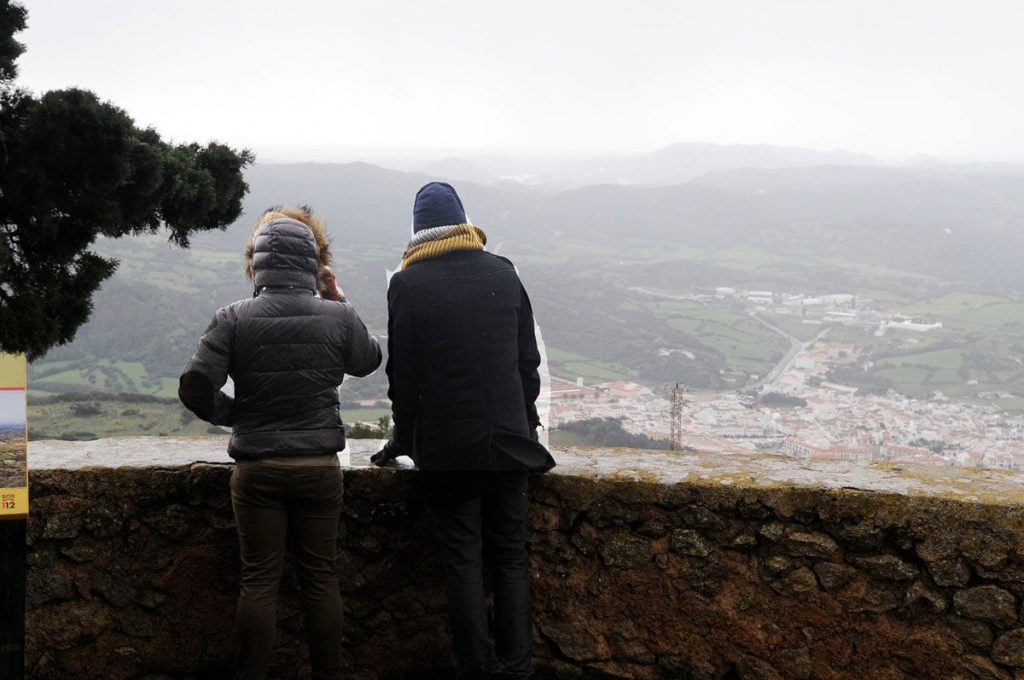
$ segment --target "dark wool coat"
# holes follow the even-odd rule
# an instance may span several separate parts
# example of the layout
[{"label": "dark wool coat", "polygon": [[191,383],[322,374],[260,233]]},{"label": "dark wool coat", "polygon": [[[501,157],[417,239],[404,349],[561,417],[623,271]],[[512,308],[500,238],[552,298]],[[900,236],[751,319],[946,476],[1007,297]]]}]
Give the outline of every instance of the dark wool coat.
[{"label": "dark wool coat", "polygon": [[[289,219],[277,219],[264,226],[256,239],[253,260],[256,295],[218,310],[179,380],[179,396],[185,406],[205,421],[234,428],[227,452],[236,459],[258,459],[263,457],[332,454],[346,446],[337,390],[345,375],[364,376],[376,369],[381,361],[381,350],[350,304],[316,297],[318,262],[313,235],[302,223]],[[220,390],[229,374],[235,383],[234,399]]]},{"label": "dark wool coat", "polygon": [[530,301],[510,261],[481,250],[460,250],[411,264],[393,276],[388,291],[389,326],[387,371],[395,425],[394,441],[425,470],[547,470],[555,463],[545,448],[533,439],[539,421],[535,404],[540,388],[538,369],[540,362]]}]

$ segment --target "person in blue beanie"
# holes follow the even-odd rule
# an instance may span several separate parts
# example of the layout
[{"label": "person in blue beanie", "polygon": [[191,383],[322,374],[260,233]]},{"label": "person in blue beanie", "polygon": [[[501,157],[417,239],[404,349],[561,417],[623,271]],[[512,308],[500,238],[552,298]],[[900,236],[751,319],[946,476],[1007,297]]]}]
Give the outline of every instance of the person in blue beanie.
[{"label": "person in blue beanie", "polygon": [[[539,354],[530,300],[511,261],[485,251],[486,233],[469,221],[458,193],[448,183],[430,182],[416,193],[413,210],[413,235],[404,254],[401,269],[392,277],[388,292],[388,356],[387,369],[395,435],[373,460],[383,466],[399,455],[409,455],[420,469],[443,562],[449,612],[460,680],[497,677],[532,678],[532,614],[527,549],[528,473],[549,471],[556,463],[538,439]],[[496,654],[504,673],[493,675],[483,575],[484,554],[490,563],[494,590],[494,633]]]}]

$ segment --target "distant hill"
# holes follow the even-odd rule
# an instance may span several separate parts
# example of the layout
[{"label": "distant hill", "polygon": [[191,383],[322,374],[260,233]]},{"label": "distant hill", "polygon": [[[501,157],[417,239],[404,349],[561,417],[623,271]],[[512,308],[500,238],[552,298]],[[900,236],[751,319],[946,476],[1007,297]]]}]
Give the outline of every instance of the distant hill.
[{"label": "distant hill", "polygon": [[[711,321],[699,304],[657,302],[631,291],[636,287],[680,291],[729,286],[817,293],[867,290],[909,303],[957,290],[1016,297],[1024,293],[1019,263],[1024,260],[1024,177],[1016,166],[939,166],[890,168],[855,163],[865,158],[766,147],[702,149],[703,145],[681,145],[634,160],[633,177],[660,167],[684,174],[717,162],[774,163],[837,159],[842,165],[731,169],[664,186],[600,184],[557,191],[548,184],[455,182],[473,219],[489,233],[489,246],[516,261],[528,286],[558,376],[679,382],[698,387],[740,387],[750,374],[762,374],[785,348],[741,309],[719,310]],[[334,243],[340,283],[374,333],[386,333],[385,269],[396,267],[409,237],[413,194],[431,175],[396,171],[365,163],[341,164],[257,164],[246,172],[251,189],[242,218],[226,230],[198,236],[189,251],[174,250],[158,237],[99,241],[97,248],[121,260],[120,269],[95,298],[95,313],[70,346],[56,349],[31,368],[33,389],[54,392],[97,390],[174,395],[177,374],[216,308],[252,292],[242,275],[241,251],[256,215],[275,203],[308,203],[325,217]],[[383,375],[349,386],[348,398],[378,399],[383,391]],[[992,326],[1006,331],[1004,347],[1017,346],[1016,329]],[[687,355],[658,350],[685,347]],[[617,158],[620,168],[631,168],[628,158]],[[541,175],[554,167],[542,164],[534,168]]]},{"label": "distant hill", "polygon": [[641,185],[663,185],[684,183],[708,173],[742,169],[773,169],[827,166],[862,166],[875,165],[876,161],[869,156],[841,150],[823,151],[765,145],[723,145],[704,143],[680,143],[665,147],[652,153],[621,158],[606,158],[601,161],[607,181]]},{"label": "distant hill", "polygon": [[616,184],[642,186],[658,186],[682,184],[707,173],[749,168],[758,169],[773,169],[797,167],[877,165],[876,161],[869,156],[841,150],[823,151],[765,145],[722,145],[706,143],[677,143],[649,153],[635,154],[530,153],[522,152],[511,154],[490,153],[453,157],[418,167],[443,177],[488,184],[510,179],[534,186],[547,185],[564,189],[597,184]]},{"label": "distant hill", "polygon": [[503,182],[502,178],[491,173],[480,164],[467,158],[455,157],[449,157],[416,166],[413,171],[435,178],[456,181],[465,181],[485,185]]},{"label": "distant hill", "polygon": [[[244,211],[239,220],[225,231],[202,234],[193,240],[198,248],[238,251],[256,218],[264,209],[281,204],[308,204],[326,219],[331,238],[342,248],[358,247],[367,244],[391,246],[396,257],[400,255],[410,236],[413,198],[417,189],[437,176],[388,169],[367,163],[357,162],[342,164],[320,163],[274,164],[256,164],[246,171],[250,191],[244,202]],[[511,209],[529,202],[533,191],[520,185],[494,187],[462,182],[457,185],[473,219],[483,224],[495,224]]]},{"label": "distant hill", "polygon": [[358,162],[342,164],[320,163],[275,164],[256,164],[247,170],[246,177],[250,190],[244,202],[244,211],[239,220],[224,232],[206,233],[194,239],[196,247],[238,251],[258,215],[269,207],[284,204],[308,204],[327,219],[333,240],[343,244],[399,242],[408,235],[403,226],[411,223],[411,198],[420,186],[431,179],[427,176],[391,170],[367,163]]},{"label": "distant hill", "polygon": [[709,174],[679,186],[647,188],[614,185],[587,187],[546,197],[532,211],[571,235],[613,237],[624,234],[712,249],[745,246],[809,264],[827,257],[840,257],[867,264],[881,264],[900,270],[931,275],[941,279],[1015,287],[1020,285],[1020,258],[1024,256],[1024,183],[1020,176],[915,168],[831,167],[740,170]]},{"label": "distant hill", "polygon": [[707,175],[693,184],[727,192],[733,198],[761,208],[765,230],[759,234],[762,240],[777,240],[806,259],[831,254],[869,264],[882,264],[897,269],[931,275],[941,280],[996,286],[1003,290],[1020,290],[1020,264],[1024,251],[1024,180],[1019,174],[998,174],[955,166],[941,169],[863,167],[795,168],[772,171],[747,170]]}]

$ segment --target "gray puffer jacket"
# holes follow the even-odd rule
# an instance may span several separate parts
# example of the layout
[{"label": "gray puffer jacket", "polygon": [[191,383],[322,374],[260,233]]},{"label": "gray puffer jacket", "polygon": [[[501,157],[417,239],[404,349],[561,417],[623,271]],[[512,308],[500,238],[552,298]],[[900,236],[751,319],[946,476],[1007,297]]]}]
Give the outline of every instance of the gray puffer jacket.
[{"label": "gray puffer jacket", "polygon": [[[269,457],[333,454],[346,446],[337,390],[345,375],[364,376],[374,371],[381,362],[381,350],[350,304],[320,298],[316,294],[319,267],[315,242],[308,228],[293,219],[278,219],[267,224],[256,238],[253,258],[256,292],[252,298],[239,301],[218,310],[179,380],[179,397],[186,407],[205,421],[234,428],[227,451],[234,459],[251,460]],[[220,390],[230,374],[235,384],[234,399]]]}]

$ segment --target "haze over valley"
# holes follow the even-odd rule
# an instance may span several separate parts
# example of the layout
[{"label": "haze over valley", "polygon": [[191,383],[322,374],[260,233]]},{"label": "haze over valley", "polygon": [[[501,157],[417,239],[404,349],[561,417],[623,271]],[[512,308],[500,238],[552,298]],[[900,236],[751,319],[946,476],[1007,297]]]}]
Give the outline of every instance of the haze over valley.
[{"label": "haze over valley", "polygon": [[[1011,439],[1020,431],[1017,413],[1024,409],[1024,306],[1018,264],[1024,254],[1024,169],[1015,165],[881,164],[862,154],[780,148],[681,144],[647,155],[580,156],[558,165],[524,155],[437,159],[419,164],[428,174],[364,163],[256,164],[246,174],[251,189],[242,218],[225,231],[203,234],[184,252],[157,237],[99,242],[96,249],[120,259],[120,269],[96,297],[94,315],[72,344],[52,351],[31,366],[32,436],[88,437],[137,427],[153,434],[206,430],[169,402],[173,416],[145,418],[146,405],[84,400],[65,395],[92,391],[174,397],[177,375],[216,308],[251,293],[241,269],[241,251],[256,214],[279,203],[308,203],[325,216],[333,240],[340,283],[372,331],[386,334],[385,270],[396,267],[409,235],[411,201],[417,187],[449,170],[473,221],[488,232],[490,249],[515,260],[531,294],[554,378],[556,427],[607,416],[623,419],[612,428],[665,443],[669,436],[671,388],[681,382],[690,402],[738,399],[758,427],[774,418],[772,437],[750,437],[740,445],[778,448],[810,427],[799,425],[801,408],[811,426],[824,417],[801,405],[822,382],[847,387],[853,397],[961,405]],[[875,421],[860,439],[878,449],[883,434],[891,447],[916,442],[933,454],[951,446],[930,414],[913,430]],[[367,379],[349,381],[342,390],[346,419],[374,421],[387,413],[383,370]],[[598,403],[618,389],[622,406],[576,411],[559,407],[558,384],[599,389]],[[690,446],[741,426],[723,415],[678,445]],[[763,396],[775,392],[793,397],[787,404]],[[818,441],[834,426],[814,429]],[[807,371],[801,381],[783,372]],[[634,401],[651,411],[637,416]]]}]

